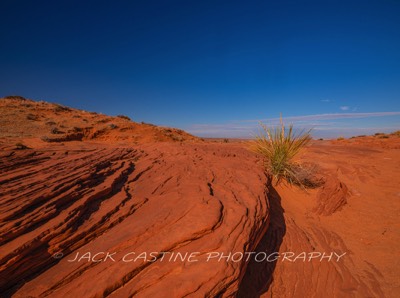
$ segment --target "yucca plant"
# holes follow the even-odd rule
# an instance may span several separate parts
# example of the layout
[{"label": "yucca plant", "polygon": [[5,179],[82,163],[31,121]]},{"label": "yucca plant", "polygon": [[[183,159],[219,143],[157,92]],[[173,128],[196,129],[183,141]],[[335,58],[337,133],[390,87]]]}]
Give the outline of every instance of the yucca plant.
[{"label": "yucca plant", "polygon": [[266,171],[271,174],[275,180],[277,184],[284,178],[288,183],[303,186],[307,186],[304,182],[304,171],[301,170],[301,166],[295,163],[293,159],[311,140],[310,130],[308,131],[302,131],[296,134],[293,129],[292,124],[286,129],[281,116],[280,119],[280,126],[273,128],[268,127],[262,123],[260,123],[262,130],[256,137],[254,141],[251,145],[251,149],[256,152],[261,154],[264,158]]}]

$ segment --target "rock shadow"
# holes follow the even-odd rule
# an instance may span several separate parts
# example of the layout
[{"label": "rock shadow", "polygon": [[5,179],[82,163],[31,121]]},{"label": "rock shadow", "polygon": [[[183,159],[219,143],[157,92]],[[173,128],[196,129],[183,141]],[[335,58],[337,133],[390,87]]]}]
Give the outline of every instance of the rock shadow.
[{"label": "rock shadow", "polygon": [[[241,298],[259,298],[263,293],[267,292],[273,280],[273,274],[278,260],[269,262],[267,261],[257,262],[253,256],[250,260],[240,284],[236,297]],[[268,186],[269,191],[270,217],[269,227],[257,246],[255,250],[256,253],[266,253],[267,256],[275,252],[278,252],[286,232],[286,227],[284,215],[284,210],[281,205],[281,198],[271,183]],[[259,255],[259,259],[264,259],[263,255]],[[274,259],[272,255],[270,259]]]}]

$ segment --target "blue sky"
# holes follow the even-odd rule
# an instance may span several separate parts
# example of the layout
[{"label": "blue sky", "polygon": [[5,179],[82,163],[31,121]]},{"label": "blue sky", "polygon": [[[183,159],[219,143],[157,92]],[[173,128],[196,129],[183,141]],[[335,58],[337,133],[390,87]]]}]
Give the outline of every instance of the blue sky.
[{"label": "blue sky", "polygon": [[249,137],[255,129],[259,120],[274,124],[281,113],[289,121],[300,127],[314,127],[314,136],[319,137],[347,136],[400,129],[400,1],[392,0],[368,1],[115,1],[32,1],[5,0],[0,3],[2,14],[0,61],[0,95],[18,94],[33,99],[55,102],[78,108],[110,114],[126,114],[134,120],[182,128],[200,136],[231,137]]}]

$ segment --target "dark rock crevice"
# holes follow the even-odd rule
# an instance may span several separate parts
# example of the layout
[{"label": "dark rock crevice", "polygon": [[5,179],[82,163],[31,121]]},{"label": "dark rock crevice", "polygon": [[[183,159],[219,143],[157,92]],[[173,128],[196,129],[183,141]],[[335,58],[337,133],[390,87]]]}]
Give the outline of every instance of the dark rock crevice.
[{"label": "dark rock crevice", "polygon": [[[284,210],[281,205],[281,198],[280,196],[269,180],[267,184],[268,192],[268,197],[270,208],[270,221],[267,229],[254,251],[256,253],[265,253],[269,255],[275,252],[278,252],[286,232],[286,225],[284,215]],[[273,274],[276,266],[277,260],[272,262],[265,261],[261,262],[257,262],[255,258],[251,258],[245,269],[246,270],[239,286],[236,297],[241,298],[258,298],[263,293],[267,292],[273,280]]]}]

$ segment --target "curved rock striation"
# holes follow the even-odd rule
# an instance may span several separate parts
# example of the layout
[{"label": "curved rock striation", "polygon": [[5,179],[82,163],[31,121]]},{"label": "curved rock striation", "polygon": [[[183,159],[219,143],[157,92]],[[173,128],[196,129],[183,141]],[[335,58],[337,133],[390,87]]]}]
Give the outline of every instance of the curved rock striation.
[{"label": "curved rock striation", "polygon": [[[265,176],[261,169],[255,168],[256,158],[245,149],[235,145],[157,143],[134,147],[121,147],[73,142],[67,146],[58,145],[36,150],[3,150],[0,167],[0,185],[1,189],[0,214],[1,218],[0,283],[1,292],[14,297],[158,297],[162,293],[169,297],[203,297],[229,296],[235,293],[245,268],[245,262],[210,258],[210,252],[227,254],[252,250],[267,228],[269,217]],[[193,253],[192,259],[184,258]]]},{"label": "curved rock striation", "polygon": [[[400,293],[399,273],[400,261],[396,249],[399,243],[400,140],[398,133],[333,141],[316,141],[300,159],[317,181],[325,183],[305,192],[297,188],[268,183],[262,168],[263,163],[240,142],[226,143],[221,140],[203,141],[180,130],[133,122],[124,115],[114,117],[72,109],[64,106],[14,97],[0,100],[0,297],[7,297],[285,297],[398,297]],[[248,263],[242,256],[249,252],[279,255],[275,261],[257,261],[253,256]],[[328,260],[326,256],[332,253],[342,255],[341,261]],[[308,259],[310,254],[324,253],[325,259]]]},{"label": "curved rock striation", "polygon": [[399,274],[400,262],[395,252],[400,239],[398,217],[400,206],[398,202],[399,190],[400,164],[398,146],[400,139],[391,139],[387,146],[381,147],[380,143],[364,142],[349,140],[341,145],[321,143],[314,144],[301,159],[307,162],[317,162],[325,182],[321,188],[305,191],[283,185],[269,186],[270,210],[270,223],[267,232],[257,246],[257,252],[279,253],[279,258],[271,262],[250,262],[239,288],[238,297],[254,298],[267,297],[398,297],[400,292]]}]

